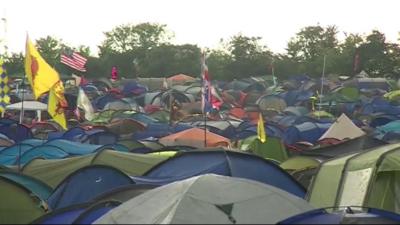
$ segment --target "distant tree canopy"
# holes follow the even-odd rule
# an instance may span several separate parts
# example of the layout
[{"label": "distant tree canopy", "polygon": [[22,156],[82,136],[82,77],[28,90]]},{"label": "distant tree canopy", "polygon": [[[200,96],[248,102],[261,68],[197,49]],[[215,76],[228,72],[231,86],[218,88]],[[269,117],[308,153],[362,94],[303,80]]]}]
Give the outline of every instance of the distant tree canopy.
[{"label": "distant tree canopy", "polygon": [[[275,54],[269,50],[266,44],[262,43],[262,37],[249,37],[240,33],[226,40],[221,40],[220,46],[216,49],[206,49],[208,67],[212,78],[224,80],[237,79],[244,77],[270,74],[273,66],[277,78],[283,78],[295,74],[307,74],[311,76],[321,76],[324,56],[326,57],[325,73],[331,73],[347,75],[353,75],[363,69],[372,76],[391,76],[395,78],[400,78],[400,48],[398,44],[388,42],[384,34],[376,30],[365,36],[351,33],[345,33],[345,38],[342,42],[337,39],[338,30],[336,26],[330,26],[324,27],[317,25],[302,28],[287,44],[286,53],[282,54]],[[68,75],[74,73],[84,75],[88,77],[109,77],[113,66],[117,67],[122,77],[130,78],[139,77],[163,77],[181,73],[197,76],[200,74],[200,62],[201,50],[198,46],[190,44],[178,45],[172,44],[173,32],[169,31],[166,25],[154,23],[142,23],[140,24],[128,24],[117,26],[110,31],[104,32],[105,38],[98,48],[98,56],[93,56],[88,46],[81,45],[77,47],[69,46],[60,39],[49,36],[36,40],[36,45],[43,58],[60,73]],[[86,74],[76,71],[60,63],[60,55],[66,49],[71,49],[88,58]],[[20,53],[13,53],[5,56],[6,66],[9,74],[24,74],[24,55]],[[354,69],[354,58],[357,53],[359,57],[358,68]]]}]

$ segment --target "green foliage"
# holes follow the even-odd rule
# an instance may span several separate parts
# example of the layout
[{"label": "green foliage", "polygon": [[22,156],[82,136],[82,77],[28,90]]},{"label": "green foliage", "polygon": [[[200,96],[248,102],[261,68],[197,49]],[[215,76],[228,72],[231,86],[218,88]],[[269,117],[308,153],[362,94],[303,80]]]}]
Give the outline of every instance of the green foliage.
[{"label": "green foliage", "polygon": [[[337,39],[338,30],[336,26],[330,26],[324,27],[318,25],[303,27],[288,43],[285,54],[273,54],[262,41],[261,37],[249,37],[239,33],[226,41],[222,40],[218,49],[207,49],[207,62],[211,79],[228,80],[271,74],[272,58],[276,77],[282,79],[294,74],[306,74],[317,77],[322,75],[324,55],[326,58],[325,74],[354,75],[353,66],[355,53],[359,51],[360,61],[360,70],[364,70],[372,76],[389,76],[397,79],[400,75],[400,45],[388,42],[384,34],[376,30],[365,36],[345,32],[345,38],[342,42]],[[99,47],[99,57],[92,56],[89,46],[81,45],[77,47],[68,46],[60,39],[49,36],[37,40],[36,44],[40,53],[47,62],[62,74],[82,74],[91,78],[109,77],[113,66],[118,68],[120,76],[125,78],[146,77],[163,77],[181,73],[197,76],[200,74],[200,62],[201,50],[198,46],[189,44],[179,45],[172,44],[172,32],[168,31],[166,25],[154,23],[142,23],[120,25],[111,30],[104,33],[105,38]],[[60,54],[66,47],[75,51],[88,58],[87,73],[80,73],[60,63]],[[24,74],[24,56],[20,53],[14,53],[4,57],[9,74]]]}]

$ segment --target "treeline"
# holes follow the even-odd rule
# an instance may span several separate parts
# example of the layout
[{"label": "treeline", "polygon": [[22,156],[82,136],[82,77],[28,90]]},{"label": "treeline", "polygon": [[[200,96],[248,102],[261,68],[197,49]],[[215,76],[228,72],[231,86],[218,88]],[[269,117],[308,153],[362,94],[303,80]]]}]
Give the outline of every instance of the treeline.
[{"label": "treeline", "polygon": [[[273,67],[277,78],[283,78],[295,74],[307,74],[311,76],[321,76],[324,56],[326,57],[325,74],[353,75],[363,70],[372,76],[389,76],[395,78],[400,76],[400,48],[398,44],[388,42],[384,34],[376,30],[367,35],[353,34],[345,34],[345,38],[342,42],[337,39],[338,30],[336,26],[322,27],[318,25],[303,28],[288,42],[285,54],[276,54],[270,51],[267,45],[263,44],[261,37],[248,37],[241,34],[236,35],[227,40],[221,40],[219,49],[206,49],[208,57],[207,62],[212,79],[230,80],[236,78],[271,74]],[[98,57],[93,57],[88,46],[81,46],[75,47],[66,45],[61,39],[49,36],[36,40],[37,48],[45,59],[62,74],[69,75],[73,73],[82,74],[60,63],[60,53],[67,48],[73,49],[88,58],[86,77],[109,77],[113,66],[117,67],[121,76],[128,78],[141,77],[163,77],[182,73],[196,76],[200,74],[200,60],[201,50],[198,46],[190,44],[180,45],[172,44],[173,35],[165,25],[150,23],[128,24],[118,26],[110,31],[104,33],[105,39],[98,47]],[[24,74],[24,55],[20,53],[14,53],[5,56],[7,69],[9,74]]]}]

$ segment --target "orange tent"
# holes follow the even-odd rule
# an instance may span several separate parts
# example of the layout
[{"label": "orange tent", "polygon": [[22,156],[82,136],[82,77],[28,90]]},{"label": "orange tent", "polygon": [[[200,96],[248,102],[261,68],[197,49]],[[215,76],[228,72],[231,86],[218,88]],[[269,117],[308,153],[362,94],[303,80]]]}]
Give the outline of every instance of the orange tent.
[{"label": "orange tent", "polygon": [[168,80],[168,81],[176,83],[184,83],[190,81],[195,81],[195,78],[192,77],[184,74],[176,74],[178,75],[174,75],[166,79]]},{"label": "orange tent", "polygon": [[[172,146],[177,145],[190,146],[198,148],[204,148],[204,130],[199,128],[191,128],[186,130],[164,137],[158,140],[158,142],[166,146]],[[224,137],[208,131],[206,131],[207,141],[207,147],[226,147],[230,146],[230,140]]]}]

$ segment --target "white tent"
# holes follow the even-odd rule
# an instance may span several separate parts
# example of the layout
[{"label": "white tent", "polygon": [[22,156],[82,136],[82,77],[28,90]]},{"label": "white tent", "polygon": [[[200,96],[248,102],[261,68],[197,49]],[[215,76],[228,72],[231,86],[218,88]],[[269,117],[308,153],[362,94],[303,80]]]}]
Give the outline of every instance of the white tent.
[{"label": "white tent", "polygon": [[15,110],[22,111],[21,118],[24,116],[23,111],[36,111],[37,113],[38,120],[41,121],[41,111],[47,111],[48,105],[41,102],[35,101],[23,101],[25,102],[20,102],[9,105],[6,106],[6,111],[9,110]]},{"label": "white tent", "polygon": [[359,128],[344,114],[342,114],[330,127],[319,139],[320,140],[327,138],[333,138],[341,140],[348,138],[349,139],[353,139],[365,135],[365,132],[363,131]]},{"label": "white tent", "polygon": [[277,188],[265,184],[250,180],[238,178],[221,176],[213,174],[207,174],[176,182],[151,190],[124,203],[110,211],[93,223],[96,224],[179,224],[183,223],[188,224],[230,224],[234,223],[245,224],[269,224],[276,223],[291,216],[312,210],[314,208],[304,200]]}]

